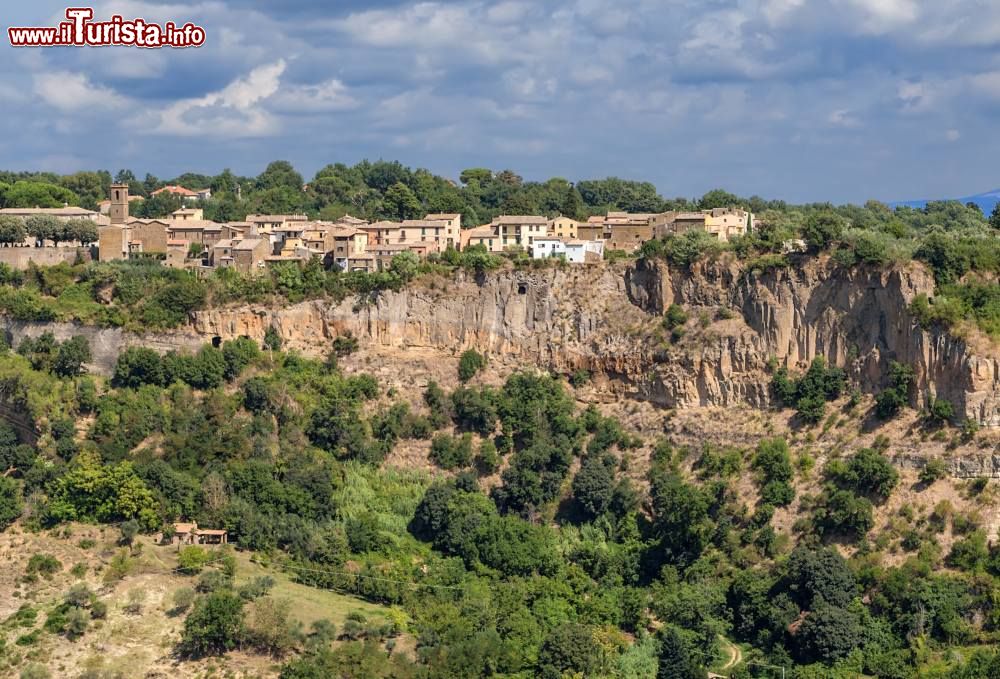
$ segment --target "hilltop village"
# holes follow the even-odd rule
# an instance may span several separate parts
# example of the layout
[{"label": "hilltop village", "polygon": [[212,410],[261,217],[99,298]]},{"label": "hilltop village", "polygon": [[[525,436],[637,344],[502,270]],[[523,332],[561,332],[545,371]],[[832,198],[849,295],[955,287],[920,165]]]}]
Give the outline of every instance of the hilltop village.
[{"label": "hilltop village", "polygon": [[520,215],[499,215],[488,224],[466,228],[459,213],[431,213],[420,219],[370,222],[347,214],[334,221],[312,220],[305,214],[248,214],[243,221],[217,222],[206,219],[198,203],[211,195],[179,186],[166,186],[156,191],[174,194],[185,204],[165,218],[142,219],[130,216],[129,207],[138,197],[129,195],[129,184],[112,184],[109,199],[95,212],[76,207],[48,208],[4,208],[0,215],[25,220],[24,241],[17,244],[17,258],[5,257],[12,266],[59,261],[56,253],[45,253],[59,245],[60,237],[45,237],[44,229],[31,228],[31,221],[40,219],[92,227],[69,229],[61,241],[83,245],[96,234],[98,259],[104,261],[143,258],[161,259],[166,266],[203,272],[227,266],[246,274],[258,273],[278,263],[321,259],[326,267],[349,271],[374,272],[387,269],[394,256],[407,251],[422,259],[434,254],[476,247],[491,253],[523,251],[535,259],[560,258],[577,265],[601,261],[607,251],[634,252],[645,242],[673,233],[701,230],[723,242],[753,229],[753,213],[733,207],[688,212],[636,213],[613,211],[581,221],[564,216]]}]

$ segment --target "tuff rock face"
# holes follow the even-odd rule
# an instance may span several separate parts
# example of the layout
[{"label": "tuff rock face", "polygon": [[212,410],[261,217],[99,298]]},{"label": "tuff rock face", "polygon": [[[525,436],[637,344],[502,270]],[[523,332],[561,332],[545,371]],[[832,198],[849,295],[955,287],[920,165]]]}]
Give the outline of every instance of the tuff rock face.
[{"label": "tuff rock face", "polygon": [[[845,369],[864,391],[882,389],[891,359],[913,366],[918,378],[912,404],[921,405],[931,398],[949,399],[959,417],[969,417],[984,426],[1000,426],[1000,364],[995,351],[974,352],[966,342],[941,331],[923,331],[907,310],[917,293],[934,294],[933,278],[921,267],[847,270],[816,260],[768,272],[750,271],[731,262],[700,264],[691,271],[672,271],[665,263],[640,261],[631,266],[510,271],[423,283],[363,300],[349,298],[337,304],[305,302],[282,309],[244,308],[203,311],[193,315],[191,329],[200,336],[261,338],[272,324],[289,346],[308,351],[326,351],[333,336],[350,332],[366,347],[385,352],[434,349],[453,356],[471,346],[510,366],[529,364],[564,372],[586,367],[612,389],[668,407],[747,405],[761,408],[769,404],[770,360],[801,371],[818,355]],[[691,317],[685,336],[675,343],[666,341],[658,319],[673,302],[685,306]]]},{"label": "tuff rock face", "polygon": [[[691,271],[671,270],[665,263],[641,261],[627,266],[567,267],[426,279],[402,289],[334,302],[310,301],[279,308],[248,306],[206,310],[193,314],[189,325],[177,331],[143,335],[67,324],[33,324],[2,320],[8,339],[15,347],[22,337],[52,330],[60,340],[79,333],[89,338],[95,354],[93,369],[110,374],[119,350],[140,343],[161,350],[192,350],[210,339],[245,336],[260,341],[270,325],[276,328],[287,346],[314,355],[325,355],[334,337],[351,332],[364,349],[405,363],[410,352],[454,357],[470,346],[489,354],[491,362],[507,367],[533,365],[565,373],[587,368],[609,393],[647,400],[664,407],[733,406],[767,407],[771,402],[769,361],[803,371],[817,355],[843,368],[865,392],[883,389],[890,359],[913,366],[918,380],[911,401],[919,407],[932,397],[950,400],[959,418],[968,417],[983,426],[1000,427],[1000,360],[995,348],[970,344],[943,331],[922,331],[907,309],[916,294],[933,294],[933,278],[921,267],[846,270],[815,259],[787,268],[758,273],[727,261],[696,265]],[[671,342],[660,325],[663,312],[674,302],[683,306],[691,317],[680,340]]]}]

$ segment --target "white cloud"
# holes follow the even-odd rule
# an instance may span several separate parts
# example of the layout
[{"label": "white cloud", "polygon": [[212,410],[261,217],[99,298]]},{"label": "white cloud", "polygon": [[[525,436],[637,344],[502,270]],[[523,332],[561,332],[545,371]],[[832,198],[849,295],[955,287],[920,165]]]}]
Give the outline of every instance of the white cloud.
[{"label": "white cloud", "polygon": [[296,85],[282,88],[270,99],[271,108],[279,111],[293,113],[312,113],[345,111],[355,109],[360,106],[360,102],[349,93],[348,89],[340,80],[332,79],[313,85]]},{"label": "white cloud", "polygon": [[60,71],[33,74],[34,92],[46,103],[62,111],[74,111],[100,109],[114,109],[125,105],[127,99],[110,88],[94,85],[85,74]]},{"label": "white cloud", "polygon": [[959,131],[955,129],[950,129],[945,131],[945,137],[947,141],[952,142],[958,141],[962,137]]},{"label": "white cloud", "polygon": [[845,109],[839,109],[830,113],[827,120],[830,124],[836,127],[851,128],[855,128],[860,127],[861,123],[855,114],[849,110]]},{"label": "white cloud", "polygon": [[256,104],[278,92],[280,77],[287,66],[283,58],[273,63],[255,68],[246,77],[235,80],[221,90],[196,98],[179,100],[164,110],[155,131],[162,134],[185,136],[208,135],[230,137],[246,137],[263,136],[276,133],[279,128],[278,121],[268,112]]}]

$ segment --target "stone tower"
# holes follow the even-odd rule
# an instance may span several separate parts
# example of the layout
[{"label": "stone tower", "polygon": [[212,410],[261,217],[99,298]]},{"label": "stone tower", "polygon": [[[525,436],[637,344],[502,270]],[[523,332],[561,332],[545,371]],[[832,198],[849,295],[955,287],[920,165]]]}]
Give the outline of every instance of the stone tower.
[{"label": "stone tower", "polygon": [[99,228],[99,260],[103,261],[127,259],[129,254],[130,227],[126,225],[129,207],[127,184],[112,184],[110,197],[111,201],[109,211],[110,225]]},{"label": "stone tower", "polygon": [[111,199],[109,216],[111,225],[123,225],[128,221],[129,213],[129,184],[113,184],[110,186],[111,194]]}]

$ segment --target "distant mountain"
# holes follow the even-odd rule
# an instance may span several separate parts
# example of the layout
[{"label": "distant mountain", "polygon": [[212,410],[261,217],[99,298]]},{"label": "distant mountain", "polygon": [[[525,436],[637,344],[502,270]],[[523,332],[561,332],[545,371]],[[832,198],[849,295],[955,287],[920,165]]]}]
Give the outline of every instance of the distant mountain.
[{"label": "distant mountain", "polygon": [[[976,203],[988,217],[1000,200],[1000,188],[992,191],[966,197],[955,199],[964,204],[969,202]],[[904,206],[916,208],[923,208],[931,200],[918,200],[914,201],[901,201],[889,204],[891,207]]]}]

